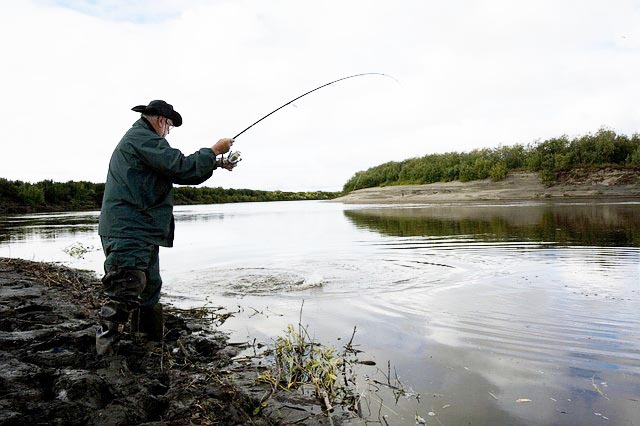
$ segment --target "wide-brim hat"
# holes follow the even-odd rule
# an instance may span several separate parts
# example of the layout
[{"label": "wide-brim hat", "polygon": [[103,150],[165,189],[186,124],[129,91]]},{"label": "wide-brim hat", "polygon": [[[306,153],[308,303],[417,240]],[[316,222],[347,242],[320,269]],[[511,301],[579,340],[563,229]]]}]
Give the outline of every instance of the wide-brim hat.
[{"label": "wide-brim hat", "polygon": [[138,112],[145,114],[152,115],[159,115],[167,118],[172,120],[174,126],[177,127],[181,126],[182,122],[182,117],[178,112],[174,110],[172,105],[162,100],[153,100],[147,105],[139,105],[132,108],[133,111]]}]

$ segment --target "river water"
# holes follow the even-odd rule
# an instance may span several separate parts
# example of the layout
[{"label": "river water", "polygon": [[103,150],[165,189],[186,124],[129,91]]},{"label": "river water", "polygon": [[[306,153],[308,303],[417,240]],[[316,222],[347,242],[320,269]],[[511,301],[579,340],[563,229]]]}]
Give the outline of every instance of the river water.
[{"label": "river water", "polygon": [[[583,424],[640,425],[640,202],[589,202],[556,204],[540,203],[410,206],[369,206],[322,202],[248,203],[176,207],[176,247],[160,250],[164,300],[181,307],[222,306],[236,314],[222,326],[237,341],[271,342],[290,324],[297,324],[302,307],[302,322],[316,341],[341,348],[357,328],[353,342],[361,350],[360,359],[376,361],[378,367],[364,366],[357,373],[364,408],[370,419],[393,424],[416,425],[416,415],[435,425],[482,424]],[[60,262],[70,266],[101,271],[103,258],[97,233],[98,212],[0,216],[0,256]],[[389,365],[392,384],[407,391],[396,400],[391,389],[372,380],[385,383]],[[81,244],[89,251],[82,257],[74,257],[64,252]]]}]

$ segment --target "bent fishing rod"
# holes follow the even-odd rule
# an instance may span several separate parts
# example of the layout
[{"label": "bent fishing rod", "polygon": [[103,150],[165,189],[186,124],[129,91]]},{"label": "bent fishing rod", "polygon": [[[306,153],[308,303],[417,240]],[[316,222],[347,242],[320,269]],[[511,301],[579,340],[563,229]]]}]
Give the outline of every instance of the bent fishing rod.
[{"label": "bent fishing rod", "polygon": [[[361,73],[340,78],[336,80],[327,83],[308,91],[301,95],[287,102],[259,119],[250,125],[233,137],[234,140],[254,126],[283,108],[291,104],[297,100],[314,92],[323,88],[341,81],[353,78],[372,75],[381,76],[391,78],[397,82],[399,81],[390,75],[382,73]],[[241,161],[239,150],[229,154],[226,160],[234,164]]]},{"label": "bent fishing rod", "polygon": [[233,138],[234,140],[251,128],[257,124],[281,109],[289,105],[299,99],[309,94],[325,87],[344,80],[353,78],[358,77],[370,75],[375,75],[382,76],[394,79],[397,82],[395,78],[389,75],[381,73],[361,73],[359,74],[352,75],[338,79],[322,85],[303,94],[291,100],[267,114],[243,130],[239,133]]}]

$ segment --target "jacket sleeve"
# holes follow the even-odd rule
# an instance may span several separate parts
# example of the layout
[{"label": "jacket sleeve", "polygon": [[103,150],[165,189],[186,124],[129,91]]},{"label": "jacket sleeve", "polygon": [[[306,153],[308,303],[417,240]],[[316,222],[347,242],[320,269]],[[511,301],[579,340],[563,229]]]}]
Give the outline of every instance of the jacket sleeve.
[{"label": "jacket sleeve", "polygon": [[139,157],[144,164],[155,171],[169,178],[174,184],[193,185],[199,184],[209,179],[216,168],[216,158],[212,150],[208,148],[202,148],[189,156],[185,156],[180,150],[171,147],[168,143],[165,138],[157,137],[148,139],[134,147]]}]

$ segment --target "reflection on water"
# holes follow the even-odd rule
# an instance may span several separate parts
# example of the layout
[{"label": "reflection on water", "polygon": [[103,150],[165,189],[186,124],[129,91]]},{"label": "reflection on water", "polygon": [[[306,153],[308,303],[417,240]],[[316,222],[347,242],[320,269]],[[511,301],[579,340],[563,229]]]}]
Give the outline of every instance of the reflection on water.
[{"label": "reflection on water", "polygon": [[640,217],[636,203],[606,205],[572,204],[532,204],[468,206],[445,206],[419,207],[402,209],[386,208],[368,208],[356,210],[345,210],[344,213],[356,226],[376,231],[391,236],[472,236],[475,240],[488,241],[519,241],[552,242],[559,245],[629,246],[634,247],[640,246]]},{"label": "reflection on water", "polygon": [[[356,206],[317,202],[287,202],[177,207],[175,248],[161,251],[161,269],[164,279],[164,299],[185,307],[210,303],[238,308],[240,313],[223,325],[235,340],[256,338],[268,342],[290,323],[297,323],[304,299],[304,322],[316,339],[340,347],[357,326],[356,344],[381,367],[390,360],[403,385],[422,395],[422,399],[394,399],[388,394],[381,409],[379,400],[373,397],[368,405],[375,420],[380,410],[390,424],[413,424],[416,412],[430,424],[456,425],[461,424],[640,424],[640,203],[608,203],[418,206]],[[62,250],[76,241],[98,247],[97,212],[0,217],[0,255],[59,261],[75,266],[101,271],[102,253],[88,252],[84,259],[71,259]],[[376,373],[363,367],[360,378]]]},{"label": "reflection on water", "polygon": [[39,239],[55,239],[68,236],[82,236],[97,229],[98,212],[76,212],[72,213],[47,213],[24,215],[20,215],[0,216],[0,242],[7,241],[17,241],[24,240],[35,237]]},{"label": "reflection on water", "polygon": [[[433,405],[431,410],[454,424],[466,423],[467,416],[480,423],[537,424],[599,424],[605,420],[616,424],[639,424],[640,405],[635,395],[640,395],[640,205],[630,203],[609,205],[595,204],[553,204],[497,206],[427,206],[400,209],[380,207],[345,210],[344,215],[359,229],[370,230],[387,237],[377,244],[392,263],[410,265],[447,265],[455,270],[444,278],[444,283],[425,291],[426,283],[417,282],[400,293],[387,293],[382,301],[376,301],[378,312],[393,311],[426,323],[427,347],[420,351],[429,354],[429,366],[411,367],[413,357],[395,356],[410,373],[412,386],[428,383],[427,389],[455,389],[455,397],[448,395]],[[442,408],[461,396],[470,407],[453,415]],[[498,409],[488,417],[483,417],[485,404],[494,404],[516,417],[505,420]],[[525,404],[516,402],[520,399],[532,400]]]}]

